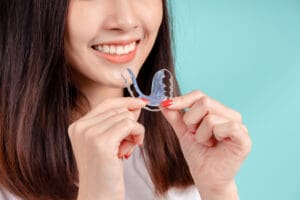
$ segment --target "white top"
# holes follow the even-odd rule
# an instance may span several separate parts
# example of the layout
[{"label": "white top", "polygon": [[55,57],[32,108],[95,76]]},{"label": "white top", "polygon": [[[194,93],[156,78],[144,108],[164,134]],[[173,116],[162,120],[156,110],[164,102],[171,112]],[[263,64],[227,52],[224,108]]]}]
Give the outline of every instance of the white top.
[{"label": "white top", "polygon": [[[173,200],[201,200],[200,196],[196,188],[197,187],[192,186],[185,190],[181,190],[174,188],[170,189],[164,197],[159,197],[155,195],[154,190],[154,186],[147,171],[139,148],[136,148],[133,154],[128,160],[124,160],[124,171],[125,187],[126,195],[125,200]],[[0,189],[0,200],[22,200],[10,194],[6,191]]]}]

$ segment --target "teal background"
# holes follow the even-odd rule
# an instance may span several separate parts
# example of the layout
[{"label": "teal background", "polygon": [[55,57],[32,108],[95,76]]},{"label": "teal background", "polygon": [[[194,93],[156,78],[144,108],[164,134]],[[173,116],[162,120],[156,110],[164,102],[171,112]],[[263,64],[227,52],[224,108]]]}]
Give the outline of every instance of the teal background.
[{"label": "teal background", "polygon": [[241,200],[300,200],[300,133],[299,129],[300,119],[300,0],[171,0],[175,42],[175,55],[177,71],[183,94],[195,89],[200,89],[210,96],[228,106],[240,111],[249,130],[253,141],[253,149],[236,178],[238,185]]}]

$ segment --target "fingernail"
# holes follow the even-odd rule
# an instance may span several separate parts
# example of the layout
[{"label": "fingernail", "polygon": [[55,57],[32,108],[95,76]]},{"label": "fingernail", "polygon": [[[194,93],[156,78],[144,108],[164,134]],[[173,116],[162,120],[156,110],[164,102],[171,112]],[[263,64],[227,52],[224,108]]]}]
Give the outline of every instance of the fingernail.
[{"label": "fingernail", "polygon": [[126,154],[125,157],[124,155],[125,159],[128,159],[131,155],[133,153],[128,153],[130,154]]},{"label": "fingernail", "polygon": [[168,100],[163,100],[165,101],[161,102],[161,106],[166,107],[167,107],[173,104],[173,100],[171,99],[166,99]]},{"label": "fingernail", "polygon": [[146,103],[149,103],[149,100],[145,98],[139,98]]}]

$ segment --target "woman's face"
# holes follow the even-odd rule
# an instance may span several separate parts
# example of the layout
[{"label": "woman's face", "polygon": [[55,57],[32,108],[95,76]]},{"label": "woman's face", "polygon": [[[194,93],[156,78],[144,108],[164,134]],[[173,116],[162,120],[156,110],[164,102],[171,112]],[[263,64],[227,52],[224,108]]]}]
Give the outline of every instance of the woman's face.
[{"label": "woman's face", "polygon": [[129,67],[137,74],[152,48],[156,38],[162,19],[162,0],[71,0],[68,10],[65,39],[65,51],[68,62],[72,67],[76,81],[80,84],[93,83],[106,87],[123,88],[124,84],[121,78],[121,71],[125,68]]}]

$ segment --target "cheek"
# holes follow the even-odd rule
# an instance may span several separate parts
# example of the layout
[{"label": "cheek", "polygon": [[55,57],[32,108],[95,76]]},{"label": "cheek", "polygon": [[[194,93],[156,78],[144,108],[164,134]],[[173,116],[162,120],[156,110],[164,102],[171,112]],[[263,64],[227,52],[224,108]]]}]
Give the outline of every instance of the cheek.
[{"label": "cheek", "polygon": [[163,11],[162,10],[162,5],[161,1],[155,1],[158,3],[153,4],[149,9],[147,15],[145,17],[147,21],[148,29],[153,32],[155,33],[159,31],[158,30],[161,24],[162,20]]},{"label": "cheek", "polygon": [[67,17],[66,20],[66,38],[69,42],[73,44],[78,43],[87,43],[93,34],[95,34],[97,25],[96,22],[93,10],[90,9],[89,6],[79,2],[72,1],[70,4]]},{"label": "cheek", "polygon": [[74,1],[71,1],[69,8],[68,13],[66,20],[65,30],[65,52],[67,60],[71,65],[78,66],[82,65],[83,59],[87,53],[89,40],[91,37],[92,31],[91,27],[95,27],[91,24],[92,20],[88,20],[90,17],[88,12],[87,14],[87,10],[85,7]]},{"label": "cheek", "polygon": [[138,14],[138,16],[141,21],[143,25],[144,30],[149,34],[155,35],[159,28],[162,20],[163,11],[162,4],[162,0],[143,0],[138,4],[137,2],[137,5],[134,10],[136,10]]}]

